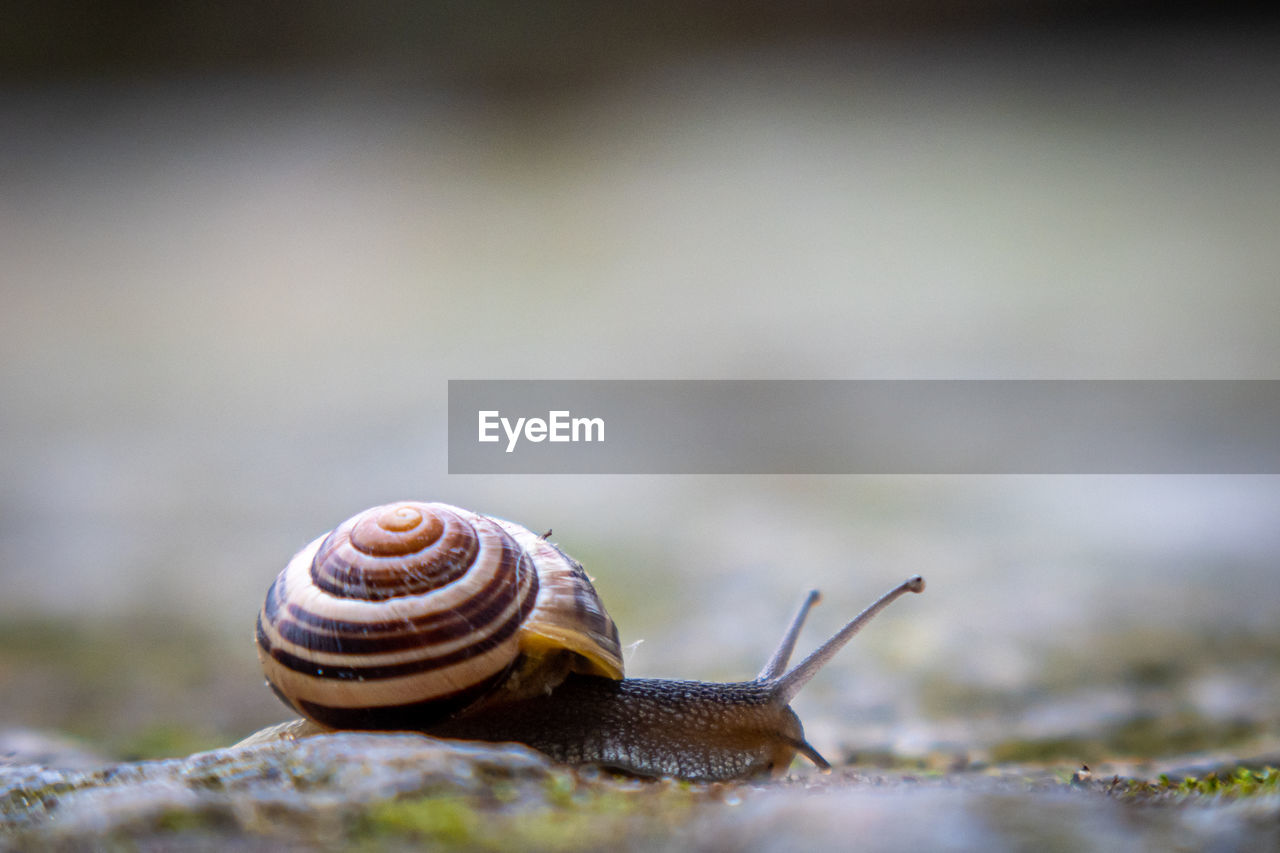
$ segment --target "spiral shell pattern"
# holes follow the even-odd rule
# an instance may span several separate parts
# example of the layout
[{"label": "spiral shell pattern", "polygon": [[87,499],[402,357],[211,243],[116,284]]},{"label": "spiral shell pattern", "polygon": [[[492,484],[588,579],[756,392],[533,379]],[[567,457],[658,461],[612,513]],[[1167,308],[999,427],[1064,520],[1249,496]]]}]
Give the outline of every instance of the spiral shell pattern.
[{"label": "spiral shell pattern", "polygon": [[526,682],[531,660],[556,659],[562,671],[551,676],[558,684],[568,658],[570,668],[616,678],[623,676],[616,629],[580,567],[550,543],[519,526],[440,503],[401,502],[368,509],[308,545],[292,559],[269,589],[256,626],[259,656],[268,681],[279,697],[305,717],[334,728],[421,729],[450,716],[497,690],[518,664]]}]

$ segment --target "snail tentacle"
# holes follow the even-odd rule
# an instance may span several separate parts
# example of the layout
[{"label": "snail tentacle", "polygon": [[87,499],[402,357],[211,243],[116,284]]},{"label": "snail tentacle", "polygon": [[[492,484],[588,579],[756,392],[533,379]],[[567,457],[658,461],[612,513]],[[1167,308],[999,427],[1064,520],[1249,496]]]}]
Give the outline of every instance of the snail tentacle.
[{"label": "snail tentacle", "polygon": [[777,701],[787,704],[823,666],[869,622],[895,600],[908,592],[919,593],[926,587],[922,576],[913,576],[882,596],[859,614],[834,635],[792,669],[773,681],[772,688]]},{"label": "snail tentacle", "polygon": [[785,673],[787,665],[793,652],[801,629],[812,607],[821,601],[820,590],[812,589],[806,595],[785,632],[778,646],[768,662],[756,677],[757,681],[765,682],[774,680]]}]

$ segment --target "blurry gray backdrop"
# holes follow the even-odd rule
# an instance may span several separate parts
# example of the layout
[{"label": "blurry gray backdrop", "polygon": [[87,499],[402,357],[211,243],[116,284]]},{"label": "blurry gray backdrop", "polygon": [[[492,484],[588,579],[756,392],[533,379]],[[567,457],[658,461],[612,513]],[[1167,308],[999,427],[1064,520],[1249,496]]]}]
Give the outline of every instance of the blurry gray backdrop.
[{"label": "blurry gray backdrop", "polygon": [[[1280,53],[1271,31],[1211,20],[1003,21],[997,3],[954,21],[925,3],[908,16],[869,6],[863,21],[762,12],[735,25],[656,18],[534,26],[535,17],[441,33],[458,11],[354,28],[345,51],[341,23],[274,18],[204,39],[153,15],[151,31],[55,15],[6,61],[0,96],[0,621],[13,649],[0,660],[0,725],[54,725],[94,733],[157,719],[210,728],[216,740],[284,716],[257,673],[250,631],[265,587],[297,547],[365,506],[405,497],[442,500],[546,530],[593,573],[622,630],[633,674],[729,678],[754,675],[805,587],[826,593],[802,649],[907,574],[925,574],[929,592],[896,604],[797,703],[820,750],[868,740],[906,751],[982,740],[948,726],[997,706],[1034,734],[1069,732],[1144,712],[1138,684],[1156,668],[1177,707],[1205,718],[1274,720],[1280,596],[1280,484],[1275,477],[449,477],[445,466],[446,380],[456,378],[1280,378]],[[125,637],[106,665],[124,670],[191,653],[182,637],[216,648],[214,674],[189,675],[172,694],[137,675],[134,691],[156,690],[156,704],[81,688],[30,636]],[[88,703],[113,719],[88,723],[50,710]],[[1046,685],[1063,687],[1052,707],[1036,703]]]}]

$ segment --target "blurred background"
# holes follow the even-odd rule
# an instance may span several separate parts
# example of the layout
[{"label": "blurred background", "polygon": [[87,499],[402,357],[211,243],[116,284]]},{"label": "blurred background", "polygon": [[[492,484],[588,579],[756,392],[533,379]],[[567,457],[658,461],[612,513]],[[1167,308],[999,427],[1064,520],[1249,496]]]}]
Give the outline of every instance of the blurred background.
[{"label": "blurred background", "polygon": [[250,628],[267,585],[296,549],[363,507],[405,497],[442,500],[546,530],[589,568],[621,628],[632,675],[737,679],[757,672],[805,587],[825,590],[802,651],[907,574],[925,574],[929,592],[897,603],[796,700],[815,746],[832,758],[1081,762],[1222,748],[1244,755],[1275,749],[1280,713],[1280,481],[1274,477],[450,477],[445,461],[446,381],[451,378],[1280,378],[1280,44],[1273,23],[1225,5],[1029,3],[685,4],[655,0],[620,7],[567,3],[215,4],[198,8],[146,4],[15,3],[0,39],[0,728],[62,731],[113,757],[164,756],[222,745],[287,716],[259,675]]}]

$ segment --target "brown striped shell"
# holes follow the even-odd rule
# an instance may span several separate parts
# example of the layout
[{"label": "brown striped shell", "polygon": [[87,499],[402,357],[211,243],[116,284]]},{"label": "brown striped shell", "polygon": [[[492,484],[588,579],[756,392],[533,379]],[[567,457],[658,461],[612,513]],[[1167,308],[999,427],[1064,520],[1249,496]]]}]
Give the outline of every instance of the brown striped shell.
[{"label": "brown striped shell", "polygon": [[581,566],[543,538],[518,525],[440,503],[400,502],[365,510],[297,553],[270,587],[256,625],[259,656],[269,684],[284,702],[312,721],[335,728],[420,729],[470,709],[548,692],[572,671],[622,679],[623,668],[617,631]]}]

